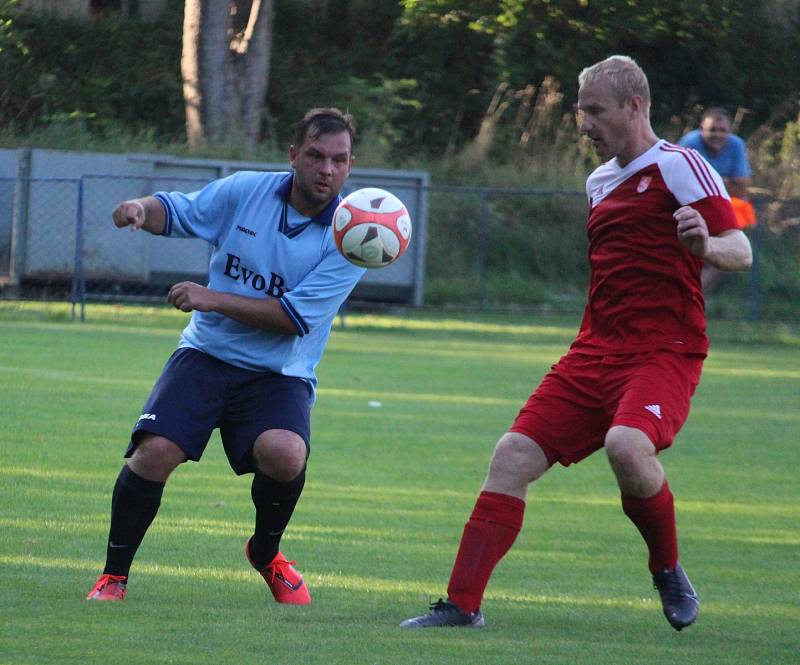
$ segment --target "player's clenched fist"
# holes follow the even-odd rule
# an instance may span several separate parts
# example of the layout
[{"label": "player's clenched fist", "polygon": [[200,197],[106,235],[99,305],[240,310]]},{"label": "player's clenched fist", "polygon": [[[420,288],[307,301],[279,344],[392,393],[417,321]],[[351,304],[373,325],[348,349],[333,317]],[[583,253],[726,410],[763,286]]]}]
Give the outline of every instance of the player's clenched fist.
[{"label": "player's clenched fist", "polygon": [[677,223],[677,233],[680,240],[689,250],[693,254],[703,259],[708,252],[709,238],[709,231],[705,220],[699,212],[690,206],[682,206],[676,210],[673,216]]},{"label": "player's clenched fist", "polygon": [[190,312],[194,310],[205,312],[211,311],[213,294],[208,288],[195,283],[186,281],[178,283],[172,286],[167,297],[168,302],[183,312]]},{"label": "player's clenched fist", "polygon": [[112,213],[112,218],[116,227],[120,228],[129,227],[133,231],[140,229],[144,225],[146,217],[146,213],[144,205],[139,200],[129,200],[121,203],[116,207]]}]

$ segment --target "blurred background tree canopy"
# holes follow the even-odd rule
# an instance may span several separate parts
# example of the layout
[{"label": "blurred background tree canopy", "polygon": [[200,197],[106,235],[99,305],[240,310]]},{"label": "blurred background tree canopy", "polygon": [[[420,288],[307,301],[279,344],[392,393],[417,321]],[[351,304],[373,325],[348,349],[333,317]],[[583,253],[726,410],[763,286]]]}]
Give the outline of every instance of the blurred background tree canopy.
[{"label": "blurred background tree canopy", "polygon": [[[759,214],[770,244],[760,271],[771,299],[796,317],[800,207],[800,0],[226,0],[0,0],[0,145],[127,152],[152,152],[285,162],[294,124],[309,107],[333,105],[352,112],[358,125],[357,162],[360,166],[424,168],[435,183],[580,191],[597,157],[578,134],[573,111],[580,70],[614,53],[630,55],[645,69],[651,83],[653,125],[659,135],[672,141],[696,126],[703,108],[721,104],[735,115],[734,130],[747,140],[755,187],[768,201]],[[519,303],[540,297],[531,290],[530,275],[557,275],[558,289],[541,277],[543,298],[569,284],[574,294],[582,294],[585,251],[580,225],[555,223],[583,219],[582,194],[575,205],[528,196],[495,201],[493,211],[503,222],[499,248],[486,260],[505,298],[516,284]],[[451,301],[469,290],[459,282],[475,264],[476,241],[465,239],[459,247],[448,246],[449,263],[433,262],[428,279],[428,301]],[[438,255],[437,242],[451,243],[451,229],[478,222],[480,201],[438,196],[429,214],[430,255]],[[188,83],[207,98],[184,96]],[[187,57],[195,57],[195,68],[187,67]],[[565,227],[576,230],[565,240]]]},{"label": "blurred background tree canopy", "polygon": [[[605,0],[273,0],[228,2],[231,17],[222,48],[229,51],[239,45],[248,7],[270,8],[269,26],[258,37],[267,41],[261,60],[264,80],[256,128],[233,125],[194,142],[194,149],[229,157],[285,154],[293,124],[310,106],[335,105],[353,112],[360,128],[360,164],[401,165],[433,162],[452,178],[539,176],[577,187],[595,158],[578,139],[572,112],[580,69],[615,52],[633,56],[649,75],[653,96],[653,124],[663,137],[674,140],[695,125],[704,106],[723,105],[736,115],[736,130],[748,139],[757,182],[785,194],[796,190],[797,135],[800,70],[796,65],[800,44],[800,3],[796,0],[628,0],[622,3]],[[188,151],[186,106],[181,68],[185,13],[210,4],[207,0],[161,0],[157,16],[131,10],[145,2],[101,2],[105,9],[83,17],[25,9],[21,0],[0,0],[0,137],[7,146],[23,138],[57,147],[102,146],[105,139],[112,149],[147,147]],[[213,76],[214,68],[206,66],[201,76]]]}]

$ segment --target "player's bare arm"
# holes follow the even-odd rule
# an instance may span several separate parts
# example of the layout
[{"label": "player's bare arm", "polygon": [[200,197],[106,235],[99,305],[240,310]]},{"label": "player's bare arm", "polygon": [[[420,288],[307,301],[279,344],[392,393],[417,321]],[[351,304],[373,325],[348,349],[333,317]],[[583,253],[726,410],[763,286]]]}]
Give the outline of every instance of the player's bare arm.
[{"label": "player's bare arm", "polygon": [[211,290],[204,286],[188,281],[172,285],[167,298],[168,302],[181,311],[188,312],[195,310],[203,312],[213,311],[222,314],[242,323],[263,330],[297,335],[297,328],[285,312],[277,299],[273,298],[262,299],[252,298]]},{"label": "player's bare arm", "polygon": [[150,196],[123,201],[112,211],[112,218],[116,227],[121,228],[127,227],[132,231],[143,229],[153,234],[162,234],[165,226],[165,214],[163,206],[155,197]]},{"label": "player's bare arm", "polygon": [[711,236],[704,218],[699,212],[690,206],[684,206],[675,211],[674,216],[677,223],[677,233],[679,238],[692,254],[701,258],[720,270],[729,271],[746,270],[752,263],[752,253],[750,243],[746,235],[739,230],[729,230],[717,236]]},{"label": "player's bare arm", "polygon": [[752,251],[749,239],[741,230],[729,230],[717,236],[709,237],[708,250],[704,259],[718,269],[726,271],[739,271],[748,269],[752,264]]}]

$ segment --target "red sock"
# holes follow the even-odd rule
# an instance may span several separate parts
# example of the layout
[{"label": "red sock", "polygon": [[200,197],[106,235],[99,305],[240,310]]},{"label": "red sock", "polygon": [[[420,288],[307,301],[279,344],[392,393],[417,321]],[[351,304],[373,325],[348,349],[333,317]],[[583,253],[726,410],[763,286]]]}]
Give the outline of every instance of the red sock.
[{"label": "red sock", "polygon": [[513,544],[522,526],[525,504],[522,500],[508,495],[485,491],[480,493],[472,513],[465,526],[457,555],[448,586],[448,599],[462,609],[470,613],[478,610],[493,569]]},{"label": "red sock", "polygon": [[666,480],[661,488],[654,496],[644,499],[636,498],[622,493],[622,506],[624,512],[638,528],[648,547],[649,553],[649,570],[654,574],[668,568],[674,568],[678,560],[678,548],[673,496]]}]

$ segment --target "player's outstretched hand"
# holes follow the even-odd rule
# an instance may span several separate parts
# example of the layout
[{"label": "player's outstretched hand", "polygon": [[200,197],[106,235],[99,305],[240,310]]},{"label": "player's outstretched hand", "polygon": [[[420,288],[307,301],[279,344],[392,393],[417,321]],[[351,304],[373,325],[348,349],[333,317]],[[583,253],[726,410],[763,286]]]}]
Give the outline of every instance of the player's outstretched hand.
[{"label": "player's outstretched hand", "polygon": [[119,228],[129,227],[131,231],[139,230],[144,224],[146,217],[145,207],[140,201],[134,200],[129,200],[121,203],[112,211],[112,218],[115,226]]},{"label": "player's outstretched hand", "polygon": [[677,223],[677,231],[678,237],[683,244],[688,248],[691,253],[700,258],[705,258],[709,249],[709,234],[706,222],[701,214],[696,210],[689,206],[684,206],[677,209],[673,215]]},{"label": "player's outstretched hand", "polygon": [[167,297],[168,302],[178,309],[184,312],[190,312],[194,310],[205,312],[212,311],[212,306],[213,292],[207,288],[192,282],[186,281],[175,284],[171,288]]}]

